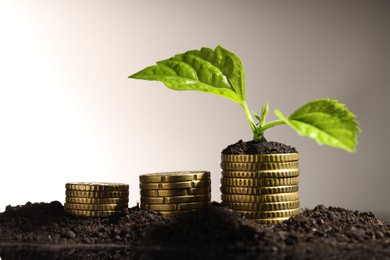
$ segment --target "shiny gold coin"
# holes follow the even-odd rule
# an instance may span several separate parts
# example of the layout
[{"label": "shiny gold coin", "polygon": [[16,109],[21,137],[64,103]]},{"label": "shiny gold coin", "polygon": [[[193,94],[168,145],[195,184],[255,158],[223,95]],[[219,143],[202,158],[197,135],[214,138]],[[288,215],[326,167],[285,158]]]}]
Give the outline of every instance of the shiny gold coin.
[{"label": "shiny gold coin", "polygon": [[186,203],[166,204],[142,204],[141,203],[140,208],[144,210],[157,211],[183,211],[197,209],[202,208],[210,204],[210,202],[191,202],[190,203]]},{"label": "shiny gold coin", "polygon": [[253,220],[260,223],[265,224],[277,224],[289,219],[291,217],[287,217],[283,218],[276,218],[260,219],[251,219]]},{"label": "shiny gold coin", "polygon": [[100,182],[72,182],[70,183],[66,183],[65,187],[69,190],[90,191],[124,191],[129,190],[129,186],[128,184],[120,183]]},{"label": "shiny gold coin", "polygon": [[97,211],[95,210],[102,211],[106,211],[121,210],[127,208],[128,208],[128,204],[87,204],[69,203],[65,203],[64,206],[65,209],[80,210],[92,210]]},{"label": "shiny gold coin", "polygon": [[274,211],[244,211],[234,210],[249,219],[269,219],[282,218],[286,218],[294,216],[300,213],[300,209],[299,208],[295,209],[284,210]]},{"label": "shiny gold coin", "polygon": [[89,204],[128,204],[129,199],[127,198],[129,197],[123,198],[93,198],[73,197],[68,197],[68,195],[65,199],[66,202],[70,203]]},{"label": "shiny gold coin", "polygon": [[184,196],[164,197],[141,197],[141,204],[165,204],[178,203],[199,202],[206,202],[211,200],[211,195],[209,194],[207,195],[192,195]]},{"label": "shiny gold coin", "polygon": [[210,187],[211,183],[211,180],[197,180],[181,182],[165,182],[155,183],[150,182],[144,183],[140,183],[140,188],[143,189],[176,189],[191,188],[206,187]]},{"label": "shiny gold coin", "polygon": [[87,217],[109,217],[115,214],[118,211],[95,211],[83,210],[79,210],[65,209],[65,213],[66,212],[73,215]]},{"label": "shiny gold coin", "polygon": [[298,186],[296,185],[291,185],[289,186],[284,186],[266,187],[252,188],[254,187],[249,188],[245,187],[238,187],[222,186],[220,187],[220,191],[224,194],[245,194],[250,195],[271,194],[286,193],[293,192],[297,192],[298,190]]},{"label": "shiny gold coin", "polygon": [[298,169],[299,167],[299,163],[300,162],[296,161],[295,162],[275,163],[239,163],[225,162],[221,162],[220,165],[223,170],[245,171],[250,171],[269,170],[278,170],[285,169],[283,170],[292,169]]},{"label": "shiny gold coin", "polygon": [[160,190],[142,189],[140,192],[142,197],[169,197],[177,196],[198,195],[209,195],[212,189],[208,188],[187,188],[185,189],[178,189]]},{"label": "shiny gold coin", "polygon": [[177,171],[179,172],[171,172],[153,173],[140,175],[139,179],[141,183],[150,182],[179,182],[197,180],[201,180],[210,179],[210,172],[206,171],[181,171],[183,172]]},{"label": "shiny gold coin", "polygon": [[222,154],[221,159],[222,161],[231,162],[245,162],[243,163],[253,162],[257,163],[258,162],[286,162],[295,161],[299,160],[299,153],[287,153],[285,154],[255,154],[251,155],[247,154],[239,155],[230,155]]},{"label": "shiny gold coin", "polygon": [[129,194],[129,191],[84,191],[70,190],[66,190],[66,196],[73,197],[93,198],[128,198]]},{"label": "shiny gold coin", "polygon": [[280,170],[273,170],[251,171],[236,171],[224,170],[221,172],[223,177],[234,178],[286,178],[295,177],[299,176],[299,169],[291,169],[287,170],[284,169]]},{"label": "shiny gold coin", "polygon": [[278,202],[286,202],[299,200],[299,193],[297,192],[293,192],[289,193],[272,194],[264,195],[254,195],[232,194],[221,194],[221,200],[224,202],[232,202],[251,203],[256,203],[263,202],[261,203]]},{"label": "shiny gold coin", "polygon": [[246,203],[226,202],[222,202],[222,205],[230,209],[236,210],[247,211],[273,211],[286,210],[299,208],[300,205],[299,200],[295,200],[297,201],[284,202],[272,203]]},{"label": "shiny gold coin", "polygon": [[260,178],[256,179],[250,178],[252,179],[246,178],[230,178],[222,177],[221,180],[221,184],[226,186],[241,187],[248,187],[275,186],[281,186],[294,185],[298,185],[298,179],[297,177],[287,178]]}]

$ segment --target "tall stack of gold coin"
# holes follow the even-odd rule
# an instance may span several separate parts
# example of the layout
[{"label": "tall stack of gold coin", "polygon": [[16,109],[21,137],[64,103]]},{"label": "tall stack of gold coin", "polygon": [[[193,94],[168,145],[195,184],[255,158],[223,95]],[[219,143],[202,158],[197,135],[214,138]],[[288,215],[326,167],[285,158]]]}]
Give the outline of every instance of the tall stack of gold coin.
[{"label": "tall stack of gold coin", "polygon": [[289,154],[266,154],[244,155],[228,155],[222,154],[221,166],[222,170],[221,185],[220,189],[222,193],[221,197],[223,205],[240,213],[247,218],[256,220],[262,223],[278,223],[300,213],[299,202],[298,184],[299,168],[299,153],[291,153]]},{"label": "tall stack of gold coin", "polygon": [[66,195],[64,207],[65,211],[73,215],[89,217],[110,217],[116,212],[120,211],[128,207],[129,195],[129,185],[122,183],[82,182],[73,182],[65,184],[66,191]]},{"label": "tall stack of gold coin", "polygon": [[185,171],[183,172],[169,172],[144,174],[140,176],[140,185],[141,201],[140,208],[144,210],[155,211],[162,215],[168,216],[190,211],[193,211],[204,207],[210,204],[211,194],[211,187],[210,172],[206,171]]}]

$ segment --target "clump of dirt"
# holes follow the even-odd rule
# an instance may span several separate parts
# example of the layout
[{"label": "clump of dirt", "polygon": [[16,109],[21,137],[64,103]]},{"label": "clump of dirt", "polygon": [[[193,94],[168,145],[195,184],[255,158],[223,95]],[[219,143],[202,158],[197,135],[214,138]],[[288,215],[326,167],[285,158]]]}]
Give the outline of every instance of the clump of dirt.
[{"label": "clump of dirt", "polygon": [[222,154],[269,154],[292,153],[297,153],[297,150],[293,147],[282,143],[271,141],[267,141],[264,136],[260,141],[250,141],[244,142],[241,140],[234,144],[230,145],[224,149],[223,148]]},{"label": "clump of dirt", "polygon": [[0,242],[11,242],[44,243],[58,244],[69,243],[84,243],[88,244],[111,243],[127,244],[139,240],[150,228],[153,223],[166,223],[168,219],[154,213],[141,210],[137,207],[126,209],[109,218],[88,218],[75,216],[65,212],[62,204],[56,200],[50,203],[28,203],[22,206],[11,207],[7,206],[5,212],[0,213]]},{"label": "clump of dirt", "polygon": [[140,259],[147,259],[154,257],[176,259],[197,259],[206,257],[210,258],[239,259],[262,256],[283,259],[290,257],[301,258],[321,257],[328,258],[357,258],[374,257],[385,260],[390,254],[390,223],[376,219],[372,213],[353,211],[337,207],[327,207],[320,205],[312,209],[304,209],[302,213],[279,224],[261,224],[245,218],[235,212],[215,203],[198,211],[186,213],[175,217],[163,217],[154,212],[143,211],[136,207],[126,209],[109,218],[89,218],[73,216],[65,213],[61,203],[56,201],[49,203],[28,203],[23,206],[7,207],[5,212],[0,213],[0,255],[2,259],[13,259],[25,256],[36,256],[35,260],[49,255],[51,259],[74,259],[78,257],[85,259],[111,259],[115,257],[128,257]]},{"label": "clump of dirt", "polygon": [[169,225],[158,225],[151,233],[149,239],[152,243],[159,243],[165,246],[180,245],[180,246],[191,245],[203,248],[210,247],[214,248],[222,245],[230,247],[237,243],[250,243],[256,238],[261,227],[260,225],[256,225],[253,221],[243,218],[237,213],[222,206],[218,203],[214,202],[211,206],[202,209],[198,211],[178,216],[172,219]]}]

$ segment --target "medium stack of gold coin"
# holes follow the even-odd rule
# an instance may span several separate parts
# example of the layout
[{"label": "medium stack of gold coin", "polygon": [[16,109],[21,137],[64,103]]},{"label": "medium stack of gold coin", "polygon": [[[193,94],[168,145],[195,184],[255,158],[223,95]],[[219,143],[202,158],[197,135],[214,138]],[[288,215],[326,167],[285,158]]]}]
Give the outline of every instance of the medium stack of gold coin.
[{"label": "medium stack of gold coin", "polygon": [[210,172],[206,171],[185,171],[183,172],[169,172],[144,174],[140,176],[140,185],[141,201],[140,208],[144,210],[155,211],[162,215],[168,216],[180,213],[192,211],[202,208],[210,204],[211,194],[211,187]]},{"label": "medium stack of gold coin", "polygon": [[65,184],[66,191],[66,195],[64,207],[65,211],[73,215],[89,217],[110,217],[116,212],[120,211],[128,207],[129,195],[129,185],[121,183],[86,182],[73,182]]},{"label": "medium stack of gold coin", "polygon": [[222,154],[222,159],[221,166],[222,170],[221,185],[220,189],[222,193],[221,197],[223,205],[240,213],[247,218],[256,220],[262,223],[278,223],[300,213],[298,187],[299,165],[299,153],[291,153],[289,154],[265,154],[243,155],[228,155]]}]

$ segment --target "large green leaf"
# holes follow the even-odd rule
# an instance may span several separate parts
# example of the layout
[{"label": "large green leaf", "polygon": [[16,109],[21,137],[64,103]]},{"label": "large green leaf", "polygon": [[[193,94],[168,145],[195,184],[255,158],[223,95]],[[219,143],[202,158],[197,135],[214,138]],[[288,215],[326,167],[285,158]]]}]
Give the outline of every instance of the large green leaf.
[{"label": "large green leaf", "polygon": [[169,59],[157,62],[157,65],[148,67],[130,76],[130,78],[159,81],[163,82],[168,88],[176,90],[195,90],[219,95],[232,100],[240,104],[244,103],[245,99],[245,78],[243,66],[241,60],[236,55],[220,46],[214,49],[204,48],[200,50],[193,50],[182,54],[178,54]]},{"label": "large green leaf", "polygon": [[302,136],[307,136],[317,141],[318,144],[325,144],[333,147],[337,147],[352,152],[356,151],[357,136],[360,131],[360,129],[353,113],[348,110],[345,106],[336,100],[326,99],[319,99],[310,102],[298,109],[286,119],[279,110],[275,110],[275,113],[280,119],[293,128]]}]

